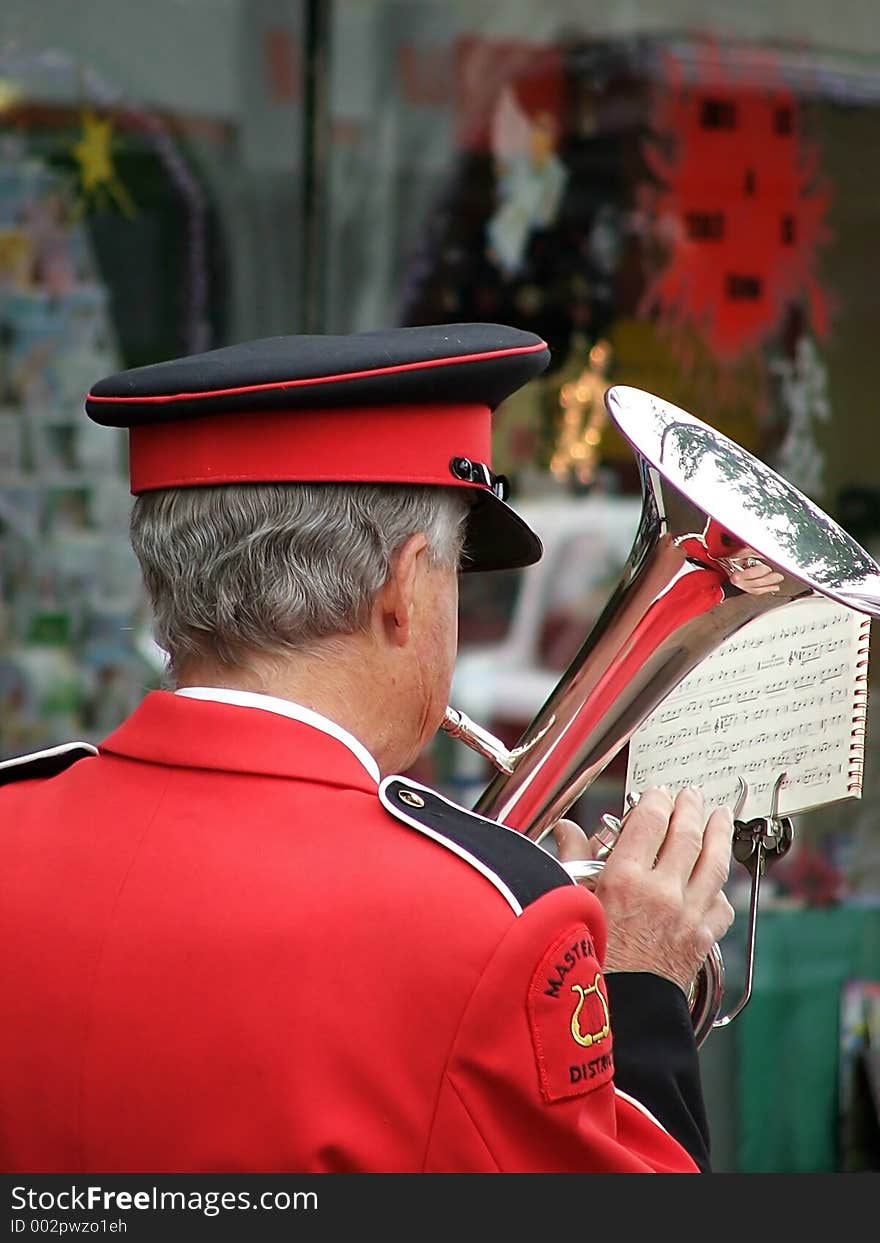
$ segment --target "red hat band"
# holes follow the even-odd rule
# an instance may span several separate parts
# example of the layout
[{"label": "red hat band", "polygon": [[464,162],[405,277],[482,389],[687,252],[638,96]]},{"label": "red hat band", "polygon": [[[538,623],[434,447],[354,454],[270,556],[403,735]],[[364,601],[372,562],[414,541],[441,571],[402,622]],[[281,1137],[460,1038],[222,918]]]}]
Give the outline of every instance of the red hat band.
[{"label": "red hat band", "polygon": [[138,425],[129,428],[131,492],[135,494],[153,489],[247,482],[393,482],[467,487],[469,482],[452,473],[451,464],[456,457],[489,464],[491,457],[491,411],[487,405],[418,404],[373,408],[368,419],[363,408],[239,411],[186,420]]}]

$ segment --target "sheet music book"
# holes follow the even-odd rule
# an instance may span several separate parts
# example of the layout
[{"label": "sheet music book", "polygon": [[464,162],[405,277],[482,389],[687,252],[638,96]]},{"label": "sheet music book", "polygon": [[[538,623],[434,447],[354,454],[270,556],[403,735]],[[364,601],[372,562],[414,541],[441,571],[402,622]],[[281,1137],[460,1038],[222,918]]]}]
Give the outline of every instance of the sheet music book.
[{"label": "sheet music book", "polygon": [[652,785],[666,785],[673,793],[688,784],[702,787],[707,804],[735,806],[741,776],[748,784],[748,796],[740,820],[770,814],[774,782],[784,772],[778,805],[780,815],[792,815],[845,799],[861,797],[866,723],[870,618],[820,595],[810,595],[781,606],[757,617],[719,646],[678,685],[633,734],[629,746],[626,792],[638,792]]}]

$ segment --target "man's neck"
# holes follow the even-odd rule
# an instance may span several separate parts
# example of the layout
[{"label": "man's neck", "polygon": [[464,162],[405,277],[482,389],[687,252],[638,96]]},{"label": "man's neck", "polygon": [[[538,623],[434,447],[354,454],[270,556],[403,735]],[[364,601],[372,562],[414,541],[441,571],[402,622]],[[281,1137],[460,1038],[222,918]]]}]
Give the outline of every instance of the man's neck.
[{"label": "man's neck", "polygon": [[400,714],[395,712],[393,681],[387,670],[376,667],[380,662],[370,648],[354,638],[321,646],[309,653],[257,658],[240,667],[196,661],[183,669],[175,684],[177,689],[198,686],[250,691],[294,702],[325,717],[353,735],[375,757],[382,774],[399,771],[413,761],[401,736]]}]

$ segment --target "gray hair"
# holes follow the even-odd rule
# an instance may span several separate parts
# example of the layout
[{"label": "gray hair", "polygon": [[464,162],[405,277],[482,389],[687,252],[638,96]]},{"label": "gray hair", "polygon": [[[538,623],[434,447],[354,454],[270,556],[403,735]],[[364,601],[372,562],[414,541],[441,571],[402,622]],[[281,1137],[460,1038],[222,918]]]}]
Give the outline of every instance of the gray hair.
[{"label": "gray hair", "polygon": [[373,597],[388,578],[394,554],[411,534],[425,532],[433,565],[455,568],[461,555],[468,502],[457,489],[407,485],[282,483],[214,486],[150,491],[137,497],[132,511],[131,536],[153,609],[156,639],[168,654],[171,668],[178,671],[190,659],[207,657],[228,665],[246,664],[253,653],[273,654],[306,649],[318,639],[357,631],[365,626]]}]

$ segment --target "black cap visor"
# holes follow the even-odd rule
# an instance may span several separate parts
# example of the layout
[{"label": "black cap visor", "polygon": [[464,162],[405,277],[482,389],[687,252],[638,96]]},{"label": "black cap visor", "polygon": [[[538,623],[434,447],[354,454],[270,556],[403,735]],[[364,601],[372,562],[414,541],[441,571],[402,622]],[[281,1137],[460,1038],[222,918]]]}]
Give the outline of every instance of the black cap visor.
[{"label": "black cap visor", "polygon": [[467,532],[461,569],[466,572],[524,568],[537,562],[543,554],[543,546],[538,536],[518,514],[490,490],[470,490],[471,510],[467,522]]}]

